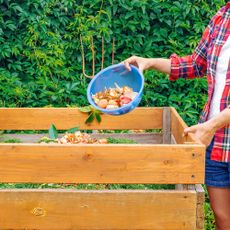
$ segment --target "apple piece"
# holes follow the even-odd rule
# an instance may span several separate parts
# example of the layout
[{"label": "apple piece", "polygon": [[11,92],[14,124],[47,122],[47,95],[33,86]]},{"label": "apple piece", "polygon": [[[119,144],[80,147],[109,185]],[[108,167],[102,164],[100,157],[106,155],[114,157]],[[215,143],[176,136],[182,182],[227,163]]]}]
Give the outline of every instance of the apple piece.
[{"label": "apple piece", "polygon": [[105,99],[102,99],[98,101],[97,105],[102,108],[105,109],[107,107],[108,103],[109,102]]},{"label": "apple piece", "polygon": [[129,98],[133,100],[138,94],[137,92],[126,92],[125,91],[124,96]]}]

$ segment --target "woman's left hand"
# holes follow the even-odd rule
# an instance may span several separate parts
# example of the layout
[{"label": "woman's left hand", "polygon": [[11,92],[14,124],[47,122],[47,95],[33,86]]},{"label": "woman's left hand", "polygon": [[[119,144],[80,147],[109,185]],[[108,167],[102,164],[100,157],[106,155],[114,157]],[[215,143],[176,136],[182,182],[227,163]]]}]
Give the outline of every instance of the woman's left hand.
[{"label": "woman's left hand", "polygon": [[188,133],[193,133],[195,137],[198,142],[207,146],[210,144],[213,137],[215,133],[215,130],[209,126],[208,122],[206,122],[204,123],[198,124],[184,129],[184,135],[188,135]]}]

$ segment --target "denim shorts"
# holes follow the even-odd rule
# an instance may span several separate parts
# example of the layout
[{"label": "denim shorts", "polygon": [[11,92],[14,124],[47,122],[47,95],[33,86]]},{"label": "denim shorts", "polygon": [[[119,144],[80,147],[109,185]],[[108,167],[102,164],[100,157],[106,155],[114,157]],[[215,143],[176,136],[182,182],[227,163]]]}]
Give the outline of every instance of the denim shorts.
[{"label": "denim shorts", "polygon": [[221,188],[230,188],[230,162],[220,162],[211,160],[210,157],[214,142],[213,139],[211,143],[207,148],[206,151],[206,158],[205,177],[205,182],[206,186],[216,187]]}]

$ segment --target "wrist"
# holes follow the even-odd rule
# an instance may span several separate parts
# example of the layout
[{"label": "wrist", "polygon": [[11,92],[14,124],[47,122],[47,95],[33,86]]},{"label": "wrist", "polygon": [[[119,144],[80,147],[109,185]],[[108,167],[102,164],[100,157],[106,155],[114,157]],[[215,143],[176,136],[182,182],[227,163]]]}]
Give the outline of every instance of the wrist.
[{"label": "wrist", "polygon": [[209,126],[210,131],[215,133],[216,131],[219,127],[219,123],[217,119],[213,118],[207,121],[208,128]]},{"label": "wrist", "polygon": [[146,69],[156,69],[156,58],[148,58],[147,64],[146,68],[147,67]]},{"label": "wrist", "polygon": [[215,131],[223,127],[224,127],[229,124],[230,116],[230,111],[228,108],[224,110],[214,117],[209,120],[208,123],[210,127],[211,128],[215,130]]}]

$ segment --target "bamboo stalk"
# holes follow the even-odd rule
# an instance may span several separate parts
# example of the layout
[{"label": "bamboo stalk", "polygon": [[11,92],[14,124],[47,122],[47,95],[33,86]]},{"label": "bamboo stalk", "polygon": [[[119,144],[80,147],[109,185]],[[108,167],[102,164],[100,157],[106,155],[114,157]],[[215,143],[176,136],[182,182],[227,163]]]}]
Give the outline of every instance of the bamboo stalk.
[{"label": "bamboo stalk", "polygon": [[101,65],[101,69],[105,68],[104,67],[104,37],[102,37],[102,52]]},{"label": "bamboo stalk", "polygon": [[82,71],[84,76],[88,78],[92,78],[91,79],[94,77],[95,67],[94,52],[93,38],[92,37],[91,42],[92,58],[92,67],[93,71],[92,69],[93,72],[91,76],[86,74],[85,69],[85,60],[84,49],[82,40],[82,36],[80,34],[81,53],[82,53]]}]

